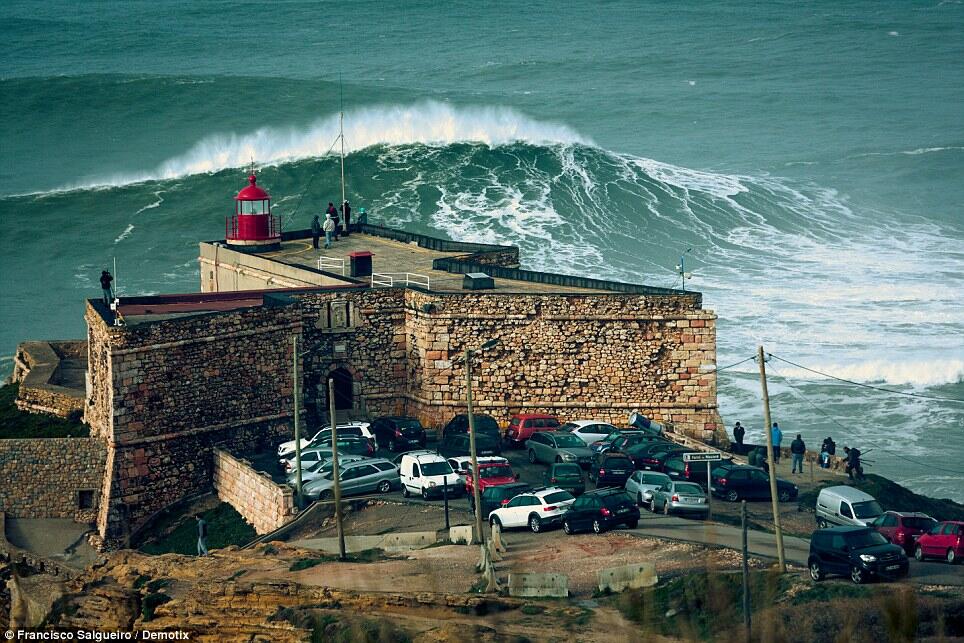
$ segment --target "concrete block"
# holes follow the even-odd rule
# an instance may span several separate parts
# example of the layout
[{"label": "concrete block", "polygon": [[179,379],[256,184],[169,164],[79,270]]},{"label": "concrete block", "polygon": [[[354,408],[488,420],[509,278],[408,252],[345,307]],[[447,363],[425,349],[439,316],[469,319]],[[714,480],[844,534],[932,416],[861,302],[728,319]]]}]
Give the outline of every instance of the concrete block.
[{"label": "concrete block", "polygon": [[644,562],[599,570],[599,592],[620,592],[628,588],[635,588],[650,587],[656,585],[658,581],[654,563]]},{"label": "concrete block", "polygon": [[510,596],[519,597],[568,597],[568,577],[562,574],[550,573],[532,573],[520,574],[510,573],[508,577],[508,590]]},{"label": "concrete block", "polygon": [[473,527],[470,525],[465,525],[459,526],[450,527],[449,532],[449,540],[454,544],[463,544],[468,545],[472,543],[473,539]]}]

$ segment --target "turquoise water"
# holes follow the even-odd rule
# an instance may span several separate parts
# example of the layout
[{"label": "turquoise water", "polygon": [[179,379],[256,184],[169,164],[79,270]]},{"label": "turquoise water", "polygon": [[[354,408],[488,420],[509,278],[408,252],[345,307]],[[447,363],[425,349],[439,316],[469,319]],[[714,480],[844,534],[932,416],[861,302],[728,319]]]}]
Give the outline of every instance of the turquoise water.
[{"label": "turquoise water", "polygon": [[[964,403],[929,398],[964,398],[964,53],[964,5],[938,0],[926,3],[891,2],[649,3],[612,1],[579,8],[544,2],[481,9],[474,3],[381,3],[5,2],[6,36],[0,47],[0,216],[5,228],[1,257],[0,353],[7,373],[16,343],[28,338],[83,337],[82,300],[98,294],[96,276],[116,258],[120,291],[132,294],[197,290],[197,240],[218,238],[247,164],[255,163],[287,227],[305,227],[319,206],[338,197],[338,161],[329,152],[337,134],[339,105],[344,101],[349,198],[382,222],[455,238],[518,244],[527,266],[669,286],[679,285],[674,267],[685,250],[691,286],[719,316],[719,363],[725,365],[750,356],[761,342],[768,351],[816,370],[924,397],[901,396],[843,385],[777,361],[770,362],[773,412],[788,435],[800,432],[812,447],[830,433],[841,444],[859,444],[878,471],[927,493],[964,499]],[[750,361],[721,374],[720,400],[726,423],[762,427],[756,366]]]}]

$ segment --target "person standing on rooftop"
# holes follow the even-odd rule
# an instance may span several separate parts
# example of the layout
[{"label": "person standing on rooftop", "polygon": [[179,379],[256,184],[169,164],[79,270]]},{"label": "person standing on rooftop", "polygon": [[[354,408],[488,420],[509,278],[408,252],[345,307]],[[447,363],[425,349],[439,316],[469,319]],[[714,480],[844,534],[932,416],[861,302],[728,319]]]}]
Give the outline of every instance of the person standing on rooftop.
[{"label": "person standing on rooftop", "polygon": [[319,241],[322,230],[318,215],[314,215],[311,225],[312,239],[313,248],[318,250],[319,246]]},{"label": "person standing on rooftop", "polygon": [[113,278],[109,271],[104,269],[100,277],[100,283],[102,288],[104,304],[109,306],[113,298],[112,285]]}]

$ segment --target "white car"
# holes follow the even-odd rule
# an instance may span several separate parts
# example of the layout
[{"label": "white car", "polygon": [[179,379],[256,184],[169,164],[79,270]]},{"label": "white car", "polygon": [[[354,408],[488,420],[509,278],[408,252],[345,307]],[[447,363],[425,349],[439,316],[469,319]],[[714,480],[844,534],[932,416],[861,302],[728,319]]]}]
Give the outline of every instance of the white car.
[{"label": "white car", "polygon": [[[370,423],[366,422],[353,422],[355,421],[337,425],[340,438],[342,435],[342,430],[345,429],[344,435],[354,435],[367,438],[374,443],[374,437],[370,430]],[[301,448],[304,449],[308,448],[315,442],[329,436],[331,430],[330,425],[325,425],[311,437],[301,439]],[[281,443],[278,447],[277,454],[279,458],[284,458],[295,451],[295,439]]]},{"label": "white car", "polygon": [[[447,460],[454,471],[459,477],[463,484],[471,474],[471,456],[457,456],[452,457]],[[486,456],[477,458],[478,464],[491,463],[508,464],[508,460],[500,456]]]},{"label": "white car", "polygon": [[557,432],[567,432],[577,436],[584,441],[587,445],[591,445],[596,442],[605,438],[618,429],[614,425],[596,420],[575,420],[577,421],[567,422],[557,429]]},{"label": "white car", "polygon": [[464,482],[455,473],[445,458],[434,452],[424,451],[409,452],[402,455],[399,464],[399,475],[403,496],[408,497],[413,494],[420,495],[424,499],[443,496],[443,490],[447,488],[447,496],[452,497],[463,494],[465,490]]},{"label": "white car", "polygon": [[575,499],[573,495],[566,491],[555,487],[550,487],[520,494],[514,497],[505,505],[492,511],[489,515],[490,525],[498,525],[502,528],[527,527],[533,532],[537,533],[549,526],[561,524],[564,516]]},{"label": "white car", "polygon": [[646,506],[652,509],[653,495],[653,491],[672,481],[669,476],[665,474],[656,472],[637,470],[627,480],[625,484],[625,488],[629,495],[634,498],[638,506]]}]

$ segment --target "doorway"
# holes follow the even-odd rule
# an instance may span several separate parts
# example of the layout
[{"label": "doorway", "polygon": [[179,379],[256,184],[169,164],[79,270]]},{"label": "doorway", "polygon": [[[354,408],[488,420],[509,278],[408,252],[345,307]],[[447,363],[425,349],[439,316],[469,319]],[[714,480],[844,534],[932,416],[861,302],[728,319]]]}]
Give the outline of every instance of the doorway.
[{"label": "doorway", "polygon": [[330,373],[330,377],[334,382],[334,390],[335,406],[336,410],[351,410],[353,407],[353,378],[350,372],[344,368],[338,368]]}]

